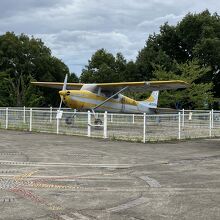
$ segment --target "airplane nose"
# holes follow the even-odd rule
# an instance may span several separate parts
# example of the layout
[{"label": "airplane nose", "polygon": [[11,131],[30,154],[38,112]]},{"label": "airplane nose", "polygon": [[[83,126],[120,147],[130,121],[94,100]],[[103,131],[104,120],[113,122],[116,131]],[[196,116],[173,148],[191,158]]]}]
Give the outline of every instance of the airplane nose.
[{"label": "airplane nose", "polygon": [[65,96],[66,95],[66,91],[59,91],[59,93],[61,96]]},{"label": "airplane nose", "polygon": [[59,90],[59,94],[62,96],[68,96],[72,93],[70,91],[66,91],[65,89],[65,91],[61,90],[60,92]]}]

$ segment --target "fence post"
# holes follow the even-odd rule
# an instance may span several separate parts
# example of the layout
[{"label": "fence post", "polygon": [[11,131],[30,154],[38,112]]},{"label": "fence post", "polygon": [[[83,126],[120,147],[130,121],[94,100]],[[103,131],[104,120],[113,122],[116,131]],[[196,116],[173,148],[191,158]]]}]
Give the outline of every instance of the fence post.
[{"label": "fence post", "polygon": [[60,119],[59,114],[59,110],[57,110],[57,115],[56,120],[57,118],[57,124],[56,122],[57,126],[56,133],[59,134],[59,117]]},{"label": "fence post", "polygon": [[10,109],[6,108],[6,121],[5,128],[8,129],[8,110]]},{"label": "fence post", "polygon": [[30,133],[32,130],[32,108],[30,108],[30,118],[29,122],[30,120],[30,125],[29,129]]},{"label": "fence post", "polygon": [[180,141],[181,137],[181,112],[179,112],[178,115],[178,138]]},{"label": "fence post", "polygon": [[132,121],[133,119],[133,125],[135,122],[135,115],[133,113],[132,119],[133,117]]},{"label": "fence post", "polygon": [[23,110],[23,122],[25,125],[26,121],[26,107],[24,105]]},{"label": "fence post", "polygon": [[184,129],[185,119],[185,111],[186,110],[182,109],[182,126]]},{"label": "fence post", "polygon": [[213,136],[212,135],[212,111],[210,111],[209,116],[209,137]]},{"label": "fence post", "polygon": [[189,119],[187,120],[191,121],[192,120],[192,116],[193,114],[191,110],[189,113]]},{"label": "fence post", "polygon": [[111,114],[111,123],[113,123],[113,114]]},{"label": "fence post", "polygon": [[91,137],[91,114],[89,110],[88,113],[88,137]]},{"label": "fence post", "polygon": [[212,126],[211,127],[213,130],[214,126],[214,110],[212,108],[211,113],[212,111],[212,118],[211,116],[212,120]]},{"label": "fence post", "polygon": [[50,108],[50,124],[52,121],[52,105]]},{"label": "fence post", "polygon": [[143,116],[144,117],[143,124],[143,143],[147,142],[146,141],[146,113],[144,113]]},{"label": "fence post", "polygon": [[106,138],[107,138],[107,111],[105,111],[104,116],[104,127],[103,131],[104,131],[103,137]]}]

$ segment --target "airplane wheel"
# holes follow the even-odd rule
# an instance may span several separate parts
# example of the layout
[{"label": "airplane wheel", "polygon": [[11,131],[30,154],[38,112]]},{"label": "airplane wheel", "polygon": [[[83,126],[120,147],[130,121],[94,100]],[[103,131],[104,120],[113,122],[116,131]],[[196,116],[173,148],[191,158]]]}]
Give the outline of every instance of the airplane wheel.
[{"label": "airplane wheel", "polygon": [[96,124],[94,125],[102,125],[103,124],[101,119],[95,119],[94,123]]},{"label": "airplane wheel", "polygon": [[67,125],[71,125],[74,124],[74,117],[67,117],[66,119],[65,117],[65,122]]}]

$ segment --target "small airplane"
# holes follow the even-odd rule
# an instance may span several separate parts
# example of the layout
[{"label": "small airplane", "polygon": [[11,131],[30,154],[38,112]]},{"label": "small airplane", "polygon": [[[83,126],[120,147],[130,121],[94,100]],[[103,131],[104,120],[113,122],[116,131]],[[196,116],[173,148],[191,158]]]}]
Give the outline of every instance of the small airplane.
[{"label": "small airplane", "polygon": [[[82,84],[84,83],[67,83],[67,74],[63,83],[55,82],[30,82],[33,84],[39,86],[59,89],[63,89],[59,92],[61,99],[59,110],[60,111],[62,103],[73,109],[82,110],[91,110],[95,116],[95,111],[106,111],[110,112],[131,113],[143,113],[154,114],[161,110],[165,110],[167,109],[157,108],[159,92],[161,90],[166,90],[182,88],[185,88],[189,85],[185,82],[180,80],[162,81],[154,81],[132,82],[106,83]],[[144,91],[152,91],[151,96],[147,100],[143,101],[137,101],[126,96],[121,94],[126,91],[133,91],[137,92]],[[100,120],[95,117],[95,124],[103,124]]]}]

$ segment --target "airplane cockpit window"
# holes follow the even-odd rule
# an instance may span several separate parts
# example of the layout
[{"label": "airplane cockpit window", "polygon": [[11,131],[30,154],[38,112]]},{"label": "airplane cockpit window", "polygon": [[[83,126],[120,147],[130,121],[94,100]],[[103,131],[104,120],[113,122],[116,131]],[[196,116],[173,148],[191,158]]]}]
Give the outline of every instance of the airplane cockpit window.
[{"label": "airplane cockpit window", "polygon": [[93,93],[98,94],[99,90],[99,88],[98,87],[94,87],[93,92]]},{"label": "airplane cockpit window", "polygon": [[[101,94],[105,96],[107,98],[108,98],[114,95],[115,92],[107,90],[101,90]],[[113,97],[111,98],[115,99],[118,99],[119,95],[118,97],[118,94]]]},{"label": "airplane cockpit window", "polygon": [[102,94],[106,97],[111,97],[112,96],[112,92],[107,90],[101,90],[101,94]]},{"label": "airplane cockpit window", "polygon": [[[81,90],[85,90],[89,91],[98,95],[104,96],[104,97],[108,98],[112,96],[116,93],[115,91],[107,90],[105,90],[100,87],[96,85],[90,84],[84,84],[81,89]],[[119,97],[119,95],[115,95],[115,96],[111,98],[115,99],[118,99]]]}]

